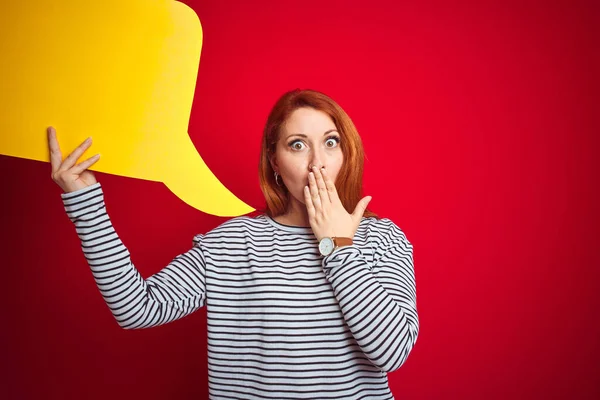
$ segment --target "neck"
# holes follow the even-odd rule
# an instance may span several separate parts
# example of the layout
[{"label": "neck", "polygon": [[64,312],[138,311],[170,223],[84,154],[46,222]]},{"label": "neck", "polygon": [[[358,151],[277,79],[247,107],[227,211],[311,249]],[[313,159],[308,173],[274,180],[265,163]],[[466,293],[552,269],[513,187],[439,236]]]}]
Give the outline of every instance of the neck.
[{"label": "neck", "polygon": [[286,212],[276,218],[277,221],[283,223],[287,225],[303,227],[310,227],[310,224],[308,216],[308,212],[306,206],[298,201],[292,196],[290,196],[290,200],[288,204],[288,208]]}]

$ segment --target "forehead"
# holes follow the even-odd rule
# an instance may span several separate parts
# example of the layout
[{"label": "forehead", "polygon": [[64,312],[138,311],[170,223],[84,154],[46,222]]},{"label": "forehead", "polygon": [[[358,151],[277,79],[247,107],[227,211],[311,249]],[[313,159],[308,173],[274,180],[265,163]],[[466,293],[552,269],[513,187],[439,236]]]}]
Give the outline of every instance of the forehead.
[{"label": "forehead", "polygon": [[311,136],[321,136],[325,131],[336,128],[334,122],[325,112],[311,108],[303,107],[293,111],[284,124],[282,132],[286,135],[301,134]]}]

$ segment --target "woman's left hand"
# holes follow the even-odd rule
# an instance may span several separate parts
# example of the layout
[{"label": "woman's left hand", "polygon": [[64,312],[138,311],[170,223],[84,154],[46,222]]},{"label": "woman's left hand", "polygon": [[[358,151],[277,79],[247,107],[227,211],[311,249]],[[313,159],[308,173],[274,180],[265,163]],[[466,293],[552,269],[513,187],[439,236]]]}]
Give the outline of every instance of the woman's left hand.
[{"label": "woman's left hand", "polygon": [[371,196],[366,196],[358,202],[353,213],[349,214],[344,207],[339,198],[334,184],[327,174],[326,170],[313,167],[312,171],[309,175],[309,185],[304,187],[304,198],[308,213],[310,224],[314,234],[319,241],[324,237],[344,237],[353,238],[357,230],[364,212],[372,198]]}]

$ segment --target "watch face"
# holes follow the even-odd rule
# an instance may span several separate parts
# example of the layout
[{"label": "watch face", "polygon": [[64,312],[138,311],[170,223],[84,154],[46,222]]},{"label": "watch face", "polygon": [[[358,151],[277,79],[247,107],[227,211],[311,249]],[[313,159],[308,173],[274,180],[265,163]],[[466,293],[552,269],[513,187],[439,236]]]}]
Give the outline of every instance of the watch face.
[{"label": "watch face", "polygon": [[322,238],[319,244],[319,249],[321,253],[321,254],[325,256],[331,254],[334,248],[334,244],[332,239],[328,237],[324,237],[326,238]]}]

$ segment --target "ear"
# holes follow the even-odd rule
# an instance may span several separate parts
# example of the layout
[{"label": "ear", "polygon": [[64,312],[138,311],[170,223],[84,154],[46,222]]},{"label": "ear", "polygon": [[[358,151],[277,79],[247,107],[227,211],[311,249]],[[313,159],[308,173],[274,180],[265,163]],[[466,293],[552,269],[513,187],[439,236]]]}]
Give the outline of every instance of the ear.
[{"label": "ear", "polygon": [[269,161],[273,170],[275,171],[279,171],[279,166],[278,168],[277,160],[275,155],[271,155],[270,157],[269,155]]}]

